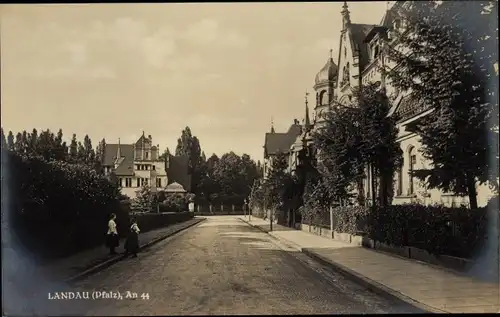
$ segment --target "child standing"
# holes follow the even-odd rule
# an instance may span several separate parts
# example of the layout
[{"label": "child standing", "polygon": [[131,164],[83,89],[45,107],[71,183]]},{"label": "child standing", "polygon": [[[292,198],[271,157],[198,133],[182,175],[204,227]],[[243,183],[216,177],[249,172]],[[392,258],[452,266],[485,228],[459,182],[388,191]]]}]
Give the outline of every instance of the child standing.
[{"label": "child standing", "polygon": [[138,227],[136,218],[132,218],[131,223],[130,229],[127,238],[125,246],[126,251],[126,255],[131,254],[134,256],[132,257],[137,257],[137,253],[139,249],[139,244],[138,235],[140,231],[139,227]]}]

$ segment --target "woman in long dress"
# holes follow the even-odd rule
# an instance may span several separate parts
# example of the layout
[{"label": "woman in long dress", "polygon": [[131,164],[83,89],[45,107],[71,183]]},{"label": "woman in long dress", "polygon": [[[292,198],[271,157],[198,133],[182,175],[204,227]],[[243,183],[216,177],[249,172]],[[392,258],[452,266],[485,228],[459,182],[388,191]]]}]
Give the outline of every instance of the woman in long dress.
[{"label": "woman in long dress", "polygon": [[134,217],[131,221],[131,225],[130,228],[125,245],[126,255],[131,254],[134,256],[132,257],[137,257],[137,253],[139,249],[139,241],[138,236],[140,232],[140,230],[137,224],[137,221]]},{"label": "woman in long dress", "polygon": [[108,230],[107,234],[106,243],[107,246],[110,250],[110,255],[112,255],[117,254],[115,250],[117,246],[118,248],[119,242],[119,237],[118,235],[116,221],[115,223],[116,216],[113,212],[110,216],[110,219],[108,223]]}]

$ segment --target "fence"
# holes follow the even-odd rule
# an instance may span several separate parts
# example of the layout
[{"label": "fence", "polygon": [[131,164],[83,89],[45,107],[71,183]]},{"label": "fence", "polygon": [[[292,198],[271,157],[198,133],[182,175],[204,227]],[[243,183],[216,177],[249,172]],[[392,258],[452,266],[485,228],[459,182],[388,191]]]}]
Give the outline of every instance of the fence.
[{"label": "fence", "polygon": [[220,205],[213,204],[215,205],[197,203],[199,204],[195,204],[195,213],[201,215],[217,215],[240,214],[244,214],[246,206],[242,204],[238,205],[230,205],[226,204]]}]

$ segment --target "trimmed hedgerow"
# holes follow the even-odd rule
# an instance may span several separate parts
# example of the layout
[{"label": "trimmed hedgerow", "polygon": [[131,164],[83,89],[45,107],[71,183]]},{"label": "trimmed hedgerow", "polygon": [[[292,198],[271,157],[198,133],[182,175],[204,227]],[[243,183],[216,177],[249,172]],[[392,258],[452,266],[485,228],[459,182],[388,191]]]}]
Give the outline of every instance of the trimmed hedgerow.
[{"label": "trimmed hedgerow", "polygon": [[[338,232],[347,233],[355,235],[365,233],[370,238],[376,241],[399,247],[405,246],[414,247],[425,250],[434,255],[447,255],[465,258],[472,258],[480,247],[485,238],[485,230],[487,223],[487,210],[498,210],[498,196],[490,201],[486,207],[474,210],[463,208],[452,208],[441,206],[427,206],[415,204],[396,205],[370,208],[362,206],[337,207],[333,209],[334,230]],[[304,218],[303,223],[330,227],[327,218],[330,212],[326,209],[321,211],[322,217]],[[318,209],[314,213],[310,212],[305,214],[318,214]]]}]

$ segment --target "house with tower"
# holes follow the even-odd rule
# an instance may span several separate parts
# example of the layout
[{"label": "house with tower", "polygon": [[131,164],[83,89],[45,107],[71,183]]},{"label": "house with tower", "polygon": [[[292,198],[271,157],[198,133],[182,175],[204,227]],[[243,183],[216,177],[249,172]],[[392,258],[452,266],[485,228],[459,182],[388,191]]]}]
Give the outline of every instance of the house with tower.
[{"label": "house with tower", "polygon": [[[431,164],[419,152],[421,145],[418,135],[414,131],[414,124],[434,110],[422,103],[411,100],[408,91],[399,91],[391,85],[390,80],[384,77],[379,66],[397,67],[384,52],[388,44],[395,46],[398,40],[395,31],[403,32],[406,26],[406,21],[401,9],[409,5],[409,1],[392,1],[378,25],[352,23],[348,3],[344,2],[340,13],[342,21],[338,54],[335,62],[330,49],[330,55],[325,64],[316,75],[314,85],[316,100],[313,113],[313,122],[309,121],[309,109],[306,93],[305,114],[302,126],[296,128],[299,132],[287,152],[290,156],[290,172],[293,172],[299,163],[299,151],[306,150],[314,155],[316,151],[310,134],[324,126],[324,114],[334,107],[352,104],[354,88],[371,83],[378,83],[387,93],[391,103],[390,115],[397,114],[398,120],[397,125],[399,130],[398,141],[403,152],[403,166],[396,174],[394,180],[395,193],[392,202],[394,204],[414,203],[431,204],[437,203],[447,206],[455,206],[468,203],[468,197],[461,197],[435,189],[427,189],[425,185],[412,176],[412,170],[429,168]],[[484,206],[493,194],[487,185],[477,185],[479,206]],[[373,191],[370,173],[368,167],[363,185],[364,197],[371,197],[370,193]],[[266,133],[266,143],[268,139],[268,133]]]},{"label": "house with tower", "polygon": [[121,193],[132,199],[136,197],[139,190],[145,185],[149,186],[153,193],[163,190],[170,184],[177,183],[183,187],[186,191],[190,191],[190,177],[188,170],[187,158],[173,156],[169,154],[167,157],[161,157],[159,153],[159,145],[154,145],[153,140],[151,135],[146,136],[144,131],[140,137],[134,144],[122,144],[118,138],[118,144],[106,144],[104,151],[104,160],[103,165],[105,174],[110,175],[112,172],[116,177],[121,188]]}]

